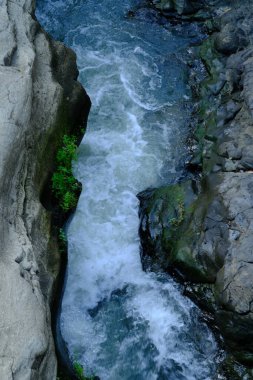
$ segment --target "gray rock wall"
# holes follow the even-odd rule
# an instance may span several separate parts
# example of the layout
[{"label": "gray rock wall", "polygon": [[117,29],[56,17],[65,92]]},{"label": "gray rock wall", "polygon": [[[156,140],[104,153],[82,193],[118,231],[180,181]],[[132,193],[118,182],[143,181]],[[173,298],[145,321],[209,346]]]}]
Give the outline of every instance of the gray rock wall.
[{"label": "gray rock wall", "polygon": [[253,365],[253,186],[253,34],[252,30],[253,6],[251,1],[237,1],[229,6],[223,6],[229,3],[224,1],[221,8],[214,9],[214,20],[210,19],[207,24],[211,36],[201,45],[200,54],[207,71],[207,76],[200,86],[196,85],[199,102],[194,120],[194,134],[192,143],[193,157],[189,165],[190,170],[199,170],[200,176],[193,176],[194,180],[140,195],[141,201],[141,235],[143,242],[144,251],[168,270],[176,270],[184,280],[189,281],[194,285],[188,286],[188,294],[206,309],[212,312],[228,347],[238,360],[251,366]]},{"label": "gray rock wall", "polygon": [[53,168],[54,158],[60,138],[71,129],[78,128],[87,115],[90,103],[88,98],[81,86],[77,81],[77,71],[74,53],[59,43],[52,41],[41,29],[34,17],[34,0],[0,0],[0,7],[0,216],[1,220],[0,225],[0,378],[4,380],[52,380],[56,378],[56,360],[51,328],[50,304],[52,300],[55,283],[59,272],[60,259],[57,241],[52,232],[52,214],[43,207],[40,201],[41,195],[45,190],[45,185]]}]

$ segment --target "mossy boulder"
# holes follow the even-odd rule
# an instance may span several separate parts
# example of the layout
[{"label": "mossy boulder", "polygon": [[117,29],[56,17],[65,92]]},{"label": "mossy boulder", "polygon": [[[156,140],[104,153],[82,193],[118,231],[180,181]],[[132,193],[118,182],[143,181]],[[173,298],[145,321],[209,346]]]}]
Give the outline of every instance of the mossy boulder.
[{"label": "mossy boulder", "polygon": [[167,270],[175,269],[187,279],[196,282],[214,282],[217,269],[217,264],[213,263],[211,271],[208,257],[199,255],[199,245],[203,243],[205,237],[204,234],[199,242],[199,238],[208,212],[206,205],[210,203],[208,203],[205,196],[198,194],[198,190],[195,182],[190,180],[183,183],[146,191],[139,194],[140,204],[140,236],[142,241],[143,253],[143,257],[148,256],[154,263],[158,264]]}]

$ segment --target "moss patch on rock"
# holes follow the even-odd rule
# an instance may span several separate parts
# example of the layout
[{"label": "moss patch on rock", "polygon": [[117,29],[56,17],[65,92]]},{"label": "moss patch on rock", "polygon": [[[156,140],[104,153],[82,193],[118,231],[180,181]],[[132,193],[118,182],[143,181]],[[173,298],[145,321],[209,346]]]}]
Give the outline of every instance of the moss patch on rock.
[{"label": "moss patch on rock", "polygon": [[147,255],[157,262],[164,268],[168,270],[175,268],[186,273],[188,277],[195,281],[207,280],[208,277],[204,268],[196,258],[194,252],[194,243],[196,234],[200,233],[206,209],[203,202],[203,207],[199,208],[199,200],[194,188],[194,181],[185,181],[187,182],[164,187],[150,191],[140,193],[138,196],[140,200],[140,216],[141,220],[140,231],[144,256]]}]

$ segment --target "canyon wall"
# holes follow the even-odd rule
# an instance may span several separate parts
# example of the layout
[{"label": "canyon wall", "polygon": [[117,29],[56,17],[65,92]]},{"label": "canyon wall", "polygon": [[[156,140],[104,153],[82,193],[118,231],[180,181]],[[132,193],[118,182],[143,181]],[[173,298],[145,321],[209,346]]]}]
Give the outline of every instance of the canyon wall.
[{"label": "canyon wall", "polygon": [[[157,7],[167,14],[175,11],[186,20],[193,19],[206,20],[205,27],[210,35],[199,50],[207,73],[206,80],[199,85],[192,74],[191,81],[198,102],[192,118],[193,132],[191,142],[192,158],[188,163],[189,174],[187,180],[178,184],[141,193],[141,236],[145,253],[168,270],[173,271],[187,284],[186,293],[214,315],[215,321],[237,359],[249,365],[253,365],[253,319],[252,314],[253,284],[253,175],[253,94],[252,5],[248,2],[156,0]],[[41,28],[34,16],[34,0],[0,0],[0,73],[1,77],[0,128],[0,179],[1,236],[0,279],[0,377],[5,380],[55,379],[57,365],[51,327],[50,307],[54,298],[61,260],[56,232],[54,228],[49,181],[54,169],[54,159],[64,134],[73,133],[80,136],[80,128],[86,120],[90,105],[89,98],[77,80],[76,58],[73,52],[49,37]]]},{"label": "canyon wall", "polygon": [[192,123],[193,131],[189,145],[192,151],[192,159],[187,163],[188,175],[186,180],[174,185],[140,194],[141,206],[141,226],[140,231],[143,247],[143,254],[178,276],[186,285],[186,293],[205,309],[213,314],[215,323],[225,339],[226,345],[240,362],[253,366],[253,272],[252,268],[253,258],[253,69],[253,32],[252,28],[253,10],[252,3],[243,1],[232,2],[156,1],[157,6],[169,17],[179,17],[172,12],[178,10],[184,20],[199,19],[202,14],[208,15],[204,25],[206,31],[209,35],[199,49],[199,54],[206,70],[206,79],[198,84],[190,67],[192,89],[197,103],[193,112]]},{"label": "canyon wall", "polygon": [[80,127],[86,120],[90,104],[89,98],[77,80],[78,73],[75,54],[60,43],[52,40],[41,28],[34,16],[35,4],[33,0],[0,0],[0,74],[1,78],[0,95],[0,204],[1,211],[0,237],[0,322],[0,378],[6,380],[55,379],[57,365],[51,327],[50,305],[53,301],[60,265],[60,256],[57,238],[53,225],[53,214],[42,205],[41,200],[50,198],[48,183],[54,167],[54,159],[63,135],[69,133],[80,134]]}]

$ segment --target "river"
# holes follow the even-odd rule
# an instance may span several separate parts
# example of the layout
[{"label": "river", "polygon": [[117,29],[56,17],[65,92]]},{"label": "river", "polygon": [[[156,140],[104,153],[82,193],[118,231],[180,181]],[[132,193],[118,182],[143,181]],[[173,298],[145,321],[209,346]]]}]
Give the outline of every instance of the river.
[{"label": "river", "polygon": [[169,183],[184,174],[183,162],[187,152],[185,147],[191,104],[191,94],[187,81],[187,69],[184,61],[198,32],[196,25],[174,26],[164,22],[151,7],[141,0],[37,0],[37,17],[47,31],[76,51],[80,74],[79,78],[93,101],[86,134],[78,150],[78,159],[73,165],[75,175],[83,185],[83,190],[75,213],[67,228],[69,251],[67,276],[60,320],[61,331],[72,360],[82,364],[87,375],[96,374],[103,380],[211,380],[215,374],[218,349],[213,335],[200,318],[201,314],[195,305],[181,294],[181,288],[167,274],[141,270],[137,192]]}]

